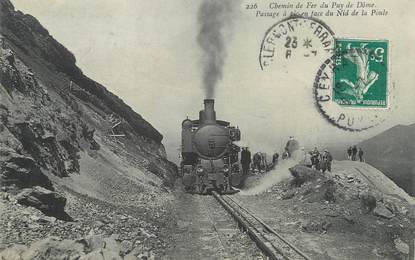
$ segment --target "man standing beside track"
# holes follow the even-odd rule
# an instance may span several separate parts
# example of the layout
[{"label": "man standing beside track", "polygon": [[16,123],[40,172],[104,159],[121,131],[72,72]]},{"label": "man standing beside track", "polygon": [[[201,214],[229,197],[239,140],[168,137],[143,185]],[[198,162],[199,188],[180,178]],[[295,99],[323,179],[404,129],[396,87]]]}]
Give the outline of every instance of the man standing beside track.
[{"label": "man standing beside track", "polygon": [[279,154],[276,152],[273,154],[272,161],[272,168],[276,168],[275,167],[278,163]]},{"label": "man standing beside track", "polygon": [[357,149],[356,145],[354,145],[352,149],[352,161],[356,161],[357,158],[356,158],[358,150]]},{"label": "man standing beside track", "polygon": [[349,148],[347,150],[347,159],[350,160],[352,159],[352,148],[350,145]]},{"label": "man standing beside track", "polygon": [[248,175],[249,171],[249,169],[251,161],[251,154],[247,147],[244,147],[241,153],[241,162],[243,175]]},{"label": "man standing beside track", "polygon": [[359,147],[358,154],[359,160],[360,162],[364,162],[363,155],[364,153],[361,147]]},{"label": "man standing beside track", "polygon": [[256,173],[256,171],[260,172],[261,168],[261,156],[260,152],[258,152],[254,154],[253,159],[253,169]]}]

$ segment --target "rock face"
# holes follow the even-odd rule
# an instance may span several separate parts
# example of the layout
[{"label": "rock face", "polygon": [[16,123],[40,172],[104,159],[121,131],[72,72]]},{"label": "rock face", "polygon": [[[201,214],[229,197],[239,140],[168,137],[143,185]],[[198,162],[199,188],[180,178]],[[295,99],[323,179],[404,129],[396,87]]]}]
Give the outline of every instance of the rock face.
[{"label": "rock face", "polygon": [[79,68],[75,65],[76,59],[67,49],[50,36],[48,32],[33,16],[14,11],[12,4],[7,0],[0,1],[1,14],[2,34],[6,38],[14,45],[30,56],[46,61],[49,65],[53,66],[56,71],[64,73],[73,81],[74,85],[75,93],[78,97],[94,104],[104,111],[109,113],[112,112],[125,119],[131,127],[133,131],[148,138],[160,143],[163,138],[161,134],[139,115],[136,113],[119,98],[108,91],[101,85],[85,76]]},{"label": "rock face", "polygon": [[34,160],[30,157],[18,154],[12,149],[8,147],[0,146],[0,168],[2,173],[0,176],[0,186],[6,186],[15,185],[20,188],[24,188],[33,186],[37,185],[42,186],[49,189],[53,189],[52,185],[49,179],[43,174],[38,166]]}]

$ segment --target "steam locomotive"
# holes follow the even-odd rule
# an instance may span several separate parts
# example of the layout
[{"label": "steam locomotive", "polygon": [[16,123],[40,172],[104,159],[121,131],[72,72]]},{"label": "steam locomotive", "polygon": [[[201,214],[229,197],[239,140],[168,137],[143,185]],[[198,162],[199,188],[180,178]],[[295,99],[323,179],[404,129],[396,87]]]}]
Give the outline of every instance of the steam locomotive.
[{"label": "steam locomotive", "polygon": [[231,187],[238,187],[242,182],[243,178],[239,163],[238,156],[240,149],[234,142],[240,140],[241,134],[238,128],[231,126],[229,122],[216,119],[216,113],[214,109],[214,99],[204,99],[204,110],[200,111],[198,120],[185,119],[182,123],[182,142],[181,153],[182,157],[181,166],[182,180],[184,188],[187,192],[203,194],[208,194],[214,190],[223,193],[233,193],[238,192]]}]

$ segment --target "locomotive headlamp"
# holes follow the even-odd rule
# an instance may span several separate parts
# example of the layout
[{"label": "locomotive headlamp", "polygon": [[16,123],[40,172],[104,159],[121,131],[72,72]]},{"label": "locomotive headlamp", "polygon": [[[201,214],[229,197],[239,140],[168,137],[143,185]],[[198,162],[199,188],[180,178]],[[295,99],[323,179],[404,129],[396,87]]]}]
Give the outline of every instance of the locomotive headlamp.
[{"label": "locomotive headlamp", "polygon": [[229,173],[229,169],[228,165],[225,165],[223,169],[223,172],[227,173],[228,171]]},{"label": "locomotive headlamp", "polygon": [[198,173],[202,173],[204,170],[202,166],[198,166],[197,171]]}]

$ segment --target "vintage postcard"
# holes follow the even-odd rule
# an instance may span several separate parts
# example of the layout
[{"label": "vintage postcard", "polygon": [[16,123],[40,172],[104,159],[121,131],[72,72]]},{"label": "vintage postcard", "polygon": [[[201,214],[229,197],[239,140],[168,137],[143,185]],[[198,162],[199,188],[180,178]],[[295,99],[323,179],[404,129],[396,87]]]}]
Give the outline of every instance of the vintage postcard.
[{"label": "vintage postcard", "polygon": [[415,38],[415,0],[188,0],[0,0],[0,260],[19,259],[164,259],[415,259],[415,53],[412,49]]}]

